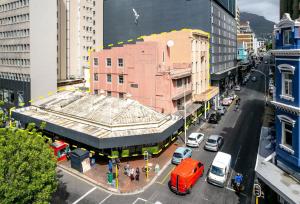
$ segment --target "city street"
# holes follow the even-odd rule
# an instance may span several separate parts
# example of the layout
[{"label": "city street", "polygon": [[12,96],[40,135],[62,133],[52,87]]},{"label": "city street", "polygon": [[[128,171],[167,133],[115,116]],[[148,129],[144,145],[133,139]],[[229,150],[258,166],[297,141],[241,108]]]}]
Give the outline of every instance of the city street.
[{"label": "city street", "polygon": [[[206,182],[206,174],[216,153],[206,151],[203,149],[204,141],[200,148],[193,149],[193,158],[202,161],[205,165],[205,174],[196,184],[193,188],[191,194],[184,196],[178,196],[170,191],[167,184],[169,179],[169,175],[175,165],[170,164],[165,171],[158,178],[155,183],[142,193],[135,195],[117,195],[107,192],[63,171],[59,171],[61,184],[59,189],[53,199],[52,203],[95,203],[99,204],[132,203],[136,204],[160,202],[166,204],[218,203],[251,203],[252,199],[252,190],[254,179],[254,169],[256,158],[259,137],[264,111],[264,77],[259,73],[254,72],[251,76],[256,76],[257,80],[256,82],[249,81],[246,86],[242,87],[241,91],[236,93],[241,99],[240,110],[234,112],[234,105],[230,106],[227,112],[218,125],[210,125],[203,131],[196,125],[189,128],[188,133],[199,131],[205,133],[205,138],[211,134],[218,134],[223,136],[225,140],[221,151],[228,153],[232,155],[232,167],[231,176],[238,172],[244,174],[245,190],[241,195],[237,196],[231,187],[229,178],[226,188],[220,188],[212,185]],[[265,66],[263,63],[260,67]]]}]

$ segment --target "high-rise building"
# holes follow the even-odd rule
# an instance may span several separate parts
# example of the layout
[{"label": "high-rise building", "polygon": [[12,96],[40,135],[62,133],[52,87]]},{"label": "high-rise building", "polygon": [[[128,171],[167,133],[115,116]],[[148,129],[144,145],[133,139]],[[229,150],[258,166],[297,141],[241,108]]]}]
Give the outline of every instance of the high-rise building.
[{"label": "high-rise building", "polygon": [[282,17],[284,13],[289,13],[292,19],[296,19],[299,18],[300,14],[300,0],[280,0],[280,17]]},{"label": "high-rise building", "polygon": [[237,34],[237,40],[238,44],[242,44],[245,43],[249,53],[254,52],[255,50],[255,34],[252,30],[250,26],[250,22],[248,21],[246,22],[244,22],[240,23],[240,33]]},{"label": "high-rise building", "polygon": [[237,33],[240,33],[240,12],[239,8],[237,8],[236,15],[236,21],[237,29]]},{"label": "high-rise building", "polygon": [[62,0],[58,2],[58,56],[59,54],[58,63],[58,80],[62,81],[70,79],[83,79],[85,75],[85,71],[89,69],[89,51],[93,49],[99,49],[103,44],[103,0],[82,0],[78,1]]},{"label": "high-rise building", "polygon": [[57,5],[56,1],[50,0],[17,0],[13,1],[9,0],[2,0],[0,3],[0,88],[0,100],[4,101],[7,107],[16,106],[26,104],[32,99],[56,90],[57,80]]},{"label": "high-rise building", "polygon": [[128,40],[134,41],[140,36],[162,33],[174,30],[179,30],[183,28],[198,29],[211,33],[210,64],[211,80],[213,85],[219,86],[221,92],[225,90],[234,79],[234,75],[237,69],[236,64],[236,29],[236,22],[235,18],[236,12],[236,0],[202,0],[182,1],[166,0],[162,1],[154,0],[142,0],[138,1],[132,0],[121,1],[117,0],[104,1],[104,45],[108,45],[113,44],[118,46],[118,42],[125,42]]}]

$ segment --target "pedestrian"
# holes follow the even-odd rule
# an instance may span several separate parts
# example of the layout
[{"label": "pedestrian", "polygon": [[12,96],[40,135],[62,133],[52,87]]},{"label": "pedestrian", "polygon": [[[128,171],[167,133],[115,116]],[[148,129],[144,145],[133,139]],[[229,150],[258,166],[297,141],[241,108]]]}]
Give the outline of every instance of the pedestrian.
[{"label": "pedestrian", "polygon": [[128,176],[131,176],[129,175],[130,171],[130,167],[129,162],[127,162],[124,168],[124,174]]},{"label": "pedestrian", "polygon": [[109,160],[108,167],[110,173],[112,173],[112,169],[113,167],[112,162],[113,161]]},{"label": "pedestrian", "polygon": [[139,167],[136,168],[136,173],[135,178],[138,182],[139,181],[140,171]]},{"label": "pedestrian", "polygon": [[130,173],[130,178],[132,182],[134,179],[134,168],[131,168]]}]

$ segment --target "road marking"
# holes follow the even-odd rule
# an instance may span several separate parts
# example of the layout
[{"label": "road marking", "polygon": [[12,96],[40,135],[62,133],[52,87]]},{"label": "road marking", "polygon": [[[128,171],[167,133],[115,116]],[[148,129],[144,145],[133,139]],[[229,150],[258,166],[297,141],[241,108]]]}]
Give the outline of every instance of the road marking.
[{"label": "road marking", "polygon": [[112,196],[112,194],[110,194],[102,200],[99,204],[101,204],[105,202],[108,198]]},{"label": "road marking", "polygon": [[98,188],[96,187],[95,187],[91,189],[78,199],[74,202],[72,203],[75,204],[76,204],[84,198],[89,194],[95,190],[96,189]]},{"label": "road marking", "polygon": [[227,180],[227,184],[226,187],[227,185],[226,189],[227,187],[228,189],[229,181],[232,177],[234,167],[235,168],[237,161],[239,157],[239,156],[242,146],[240,146],[236,159],[233,167],[231,171],[231,172],[228,182]]},{"label": "road marking", "polygon": [[161,182],[161,184],[165,184],[164,183],[169,176],[171,172],[176,168],[174,166],[167,174],[163,179]]},{"label": "road marking", "polygon": [[148,201],[142,198],[139,198],[139,197],[131,204],[135,204],[140,200],[146,202]]}]

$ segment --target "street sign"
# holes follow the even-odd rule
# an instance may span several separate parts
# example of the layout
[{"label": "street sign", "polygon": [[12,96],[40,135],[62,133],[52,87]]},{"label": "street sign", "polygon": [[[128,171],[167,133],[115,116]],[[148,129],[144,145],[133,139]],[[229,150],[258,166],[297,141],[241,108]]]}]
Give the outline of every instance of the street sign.
[{"label": "street sign", "polygon": [[262,193],[261,195],[261,186],[258,184],[254,184],[254,192],[257,197],[261,197]]}]

